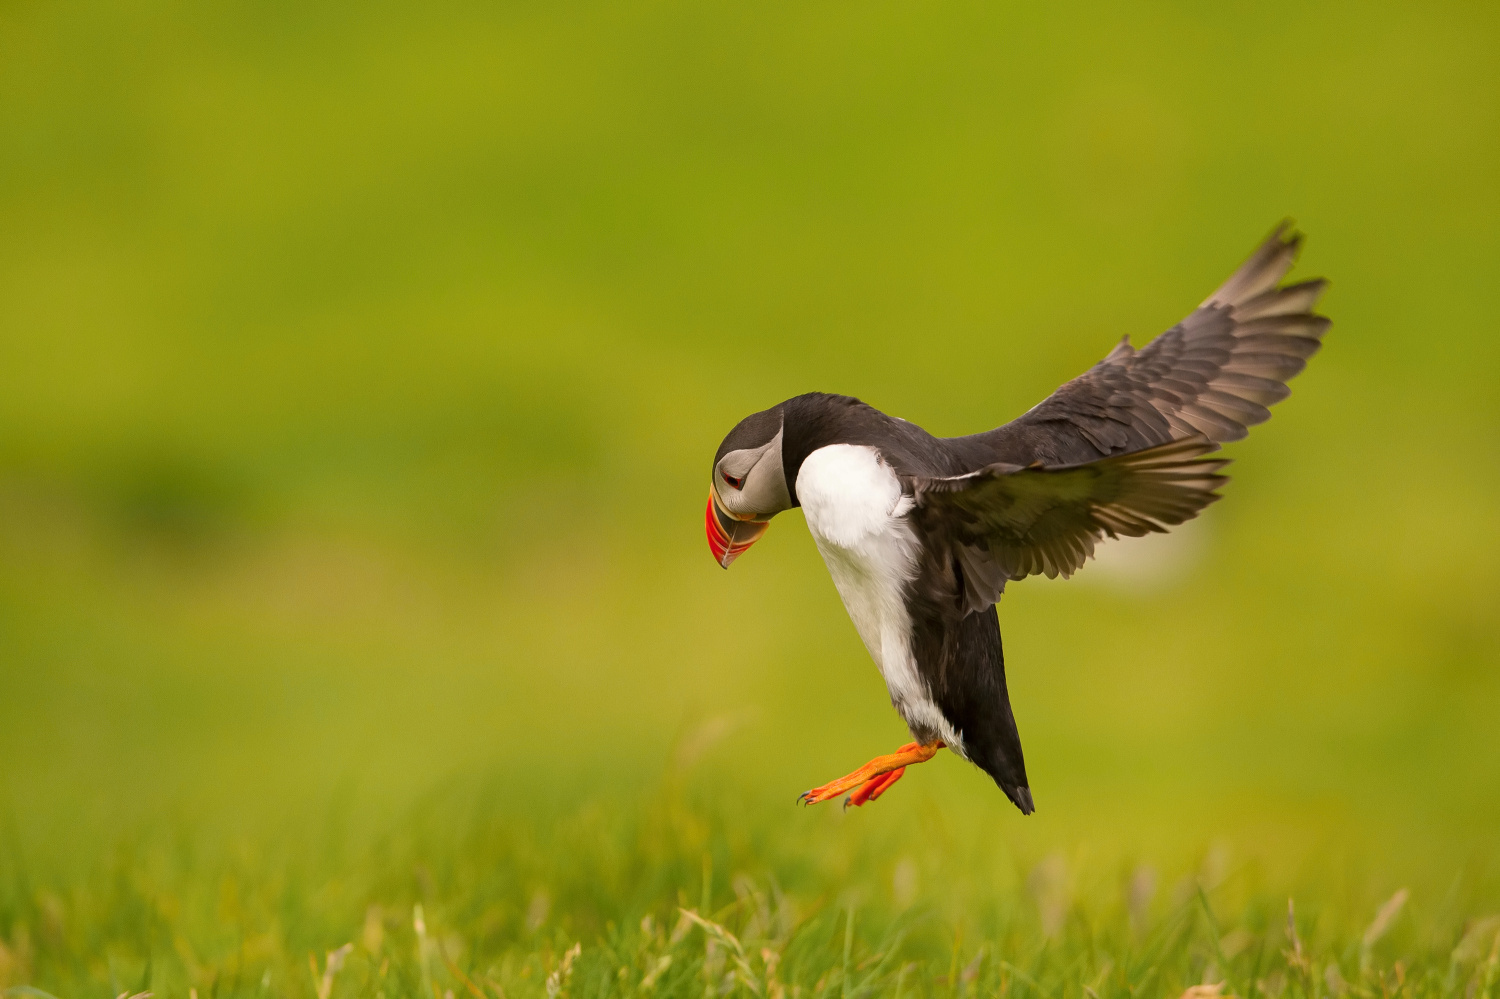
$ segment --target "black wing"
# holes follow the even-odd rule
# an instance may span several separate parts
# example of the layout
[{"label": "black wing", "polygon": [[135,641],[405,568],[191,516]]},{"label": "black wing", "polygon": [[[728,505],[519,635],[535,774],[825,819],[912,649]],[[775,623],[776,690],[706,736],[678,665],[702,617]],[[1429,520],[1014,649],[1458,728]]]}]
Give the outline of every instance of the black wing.
[{"label": "black wing", "polygon": [[1218,448],[1208,437],[1198,436],[1085,463],[1060,466],[995,464],[970,474],[948,477],[905,476],[905,486],[914,500],[910,516],[939,565],[958,564],[951,606],[965,615],[992,605],[1005,581],[1035,574],[1070,576],[1093,554],[1096,543],[1106,537],[1143,536],[1185,522],[1219,497],[1215,490],[1228,479],[1217,473],[1228,461],[1201,457]]},{"label": "black wing", "polygon": [[1020,418],[996,430],[961,440],[971,454],[991,453],[989,460],[1059,463],[1080,462],[1200,435],[1217,444],[1237,440],[1270,415],[1267,407],[1290,394],[1286,384],[1316,351],[1331,321],[1311,312],[1327,283],[1320,279],[1280,287],[1300,251],[1302,237],[1284,221],[1228,280],[1184,320],[1137,351],[1125,337],[1096,367],[1067,383]]}]

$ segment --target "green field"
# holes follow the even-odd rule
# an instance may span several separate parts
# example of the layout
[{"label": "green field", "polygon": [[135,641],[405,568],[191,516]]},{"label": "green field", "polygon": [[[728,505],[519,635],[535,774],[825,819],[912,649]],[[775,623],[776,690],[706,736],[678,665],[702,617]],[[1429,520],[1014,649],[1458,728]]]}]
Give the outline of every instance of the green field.
[{"label": "green field", "polygon": [[[1245,998],[1500,994],[1500,328],[1492,301],[1500,248],[1500,11],[1481,4],[1006,6],[451,5],[99,3],[0,4],[0,991],[104,999],[145,991],[178,999],[604,999],[608,997],[1171,996],[1205,982]],[[795,511],[726,574],[708,556],[701,516],[713,448],[739,417],[806,390],[844,391],[944,435],[986,429],[1019,414],[1129,333],[1138,345],[1189,311],[1287,214],[1309,234],[1298,276],[1330,276],[1328,344],[1268,423],[1234,446],[1226,499],[1177,536],[1118,544],[1072,581],[1015,584],[999,608],[1037,813],[1023,819],[980,773],[944,753],[865,810],[796,809],[795,795],[905,741],[905,734]]]}]

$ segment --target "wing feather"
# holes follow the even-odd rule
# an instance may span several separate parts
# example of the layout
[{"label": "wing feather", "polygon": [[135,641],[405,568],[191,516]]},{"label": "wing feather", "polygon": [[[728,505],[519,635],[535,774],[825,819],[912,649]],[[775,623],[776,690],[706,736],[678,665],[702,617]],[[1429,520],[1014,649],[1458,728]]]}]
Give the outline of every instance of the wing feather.
[{"label": "wing feather", "polygon": [[1190,518],[1219,497],[1216,491],[1228,478],[1218,473],[1228,461],[1203,457],[1218,446],[1204,435],[1079,464],[1058,466],[995,464],[966,475],[946,477],[905,476],[905,484],[914,500],[911,516],[925,536],[953,548],[969,584],[965,610],[983,609],[1007,580],[1038,574],[1067,577],[1084,565],[1101,539],[1161,532]]},{"label": "wing feather", "polygon": [[1216,444],[1244,438],[1249,427],[1269,419],[1268,407],[1290,394],[1285,382],[1302,371],[1308,359],[1317,352],[1331,321],[1312,312],[1328,282],[1318,279],[1280,286],[1300,250],[1302,238],[1284,221],[1238,270],[1193,313],[1138,351],[1124,338],[1093,368],[1059,388],[1055,393],[1011,424],[968,439],[971,454],[1010,459],[1026,454],[1057,464],[1082,462],[1202,434]]}]

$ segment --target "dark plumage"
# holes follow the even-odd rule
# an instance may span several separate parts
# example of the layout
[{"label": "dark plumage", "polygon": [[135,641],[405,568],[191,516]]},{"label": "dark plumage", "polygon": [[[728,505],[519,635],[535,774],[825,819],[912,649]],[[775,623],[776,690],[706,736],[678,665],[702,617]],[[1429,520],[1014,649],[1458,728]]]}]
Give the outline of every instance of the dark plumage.
[{"label": "dark plumage", "polygon": [[845,780],[808,793],[815,802],[863,783],[854,802],[881,794],[905,764],[927,758],[942,743],[983,768],[1024,814],[1034,807],[1008,694],[995,604],[1007,582],[1035,574],[1068,576],[1083,565],[1101,539],[1166,531],[1217,499],[1225,460],[1205,456],[1270,417],[1267,407],[1288,395],[1287,383],[1317,350],[1330,322],[1311,311],[1326,284],[1321,279],[1280,287],[1302,241],[1285,223],[1196,311],[1138,351],[1125,338],[1099,363],[1013,422],[983,433],[944,440],[844,395],[802,395],[745,419],[727,436],[716,454],[708,516],[709,541],[725,566],[764,531],[765,521],[781,510],[800,505],[865,643],[885,676],[894,703],[927,755],[881,758]]}]

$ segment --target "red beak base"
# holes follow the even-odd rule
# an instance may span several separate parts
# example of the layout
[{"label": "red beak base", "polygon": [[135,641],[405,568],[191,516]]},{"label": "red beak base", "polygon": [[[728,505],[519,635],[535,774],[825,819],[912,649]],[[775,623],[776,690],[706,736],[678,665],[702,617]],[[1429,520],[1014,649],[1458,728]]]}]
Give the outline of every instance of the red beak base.
[{"label": "red beak base", "polygon": [[711,488],[705,515],[705,529],[710,549],[719,565],[727,569],[731,563],[765,533],[769,526],[766,522],[742,520],[733,516],[719,506],[716,496]]}]

